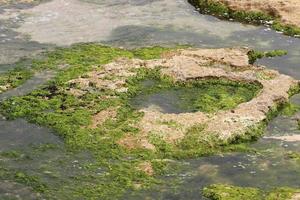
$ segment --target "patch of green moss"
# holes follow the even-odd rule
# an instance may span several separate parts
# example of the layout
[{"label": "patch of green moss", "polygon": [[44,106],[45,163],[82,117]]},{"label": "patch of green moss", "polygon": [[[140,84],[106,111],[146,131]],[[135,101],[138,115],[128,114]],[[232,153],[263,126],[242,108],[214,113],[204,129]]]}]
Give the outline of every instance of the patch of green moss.
[{"label": "patch of green moss", "polygon": [[205,187],[203,190],[203,195],[208,198],[212,200],[238,200],[245,199],[258,200],[262,200],[263,196],[262,192],[258,189],[249,187],[240,187],[228,185],[216,184],[214,185],[210,185],[209,187]]},{"label": "patch of green moss", "polygon": [[267,193],[265,200],[291,200],[294,195],[300,193],[300,189],[288,188],[289,187],[285,187],[281,188],[277,188]]},{"label": "patch of green moss", "polygon": [[287,153],[287,157],[290,159],[297,161],[300,163],[300,153],[295,152],[291,151]]},{"label": "patch of green moss", "polygon": [[203,14],[209,14],[217,17],[222,19],[231,20],[235,20],[240,22],[253,24],[258,25],[263,24],[263,25],[270,21],[273,21],[273,24],[270,26],[275,30],[280,31],[287,35],[292,36],[296,36],[300,35],[300,28],[293,25],[285,24],[282,23],[278,17],[273,13],[265,13],[258,11],[251,11],[233,10],[224,4],[213,0],[189,0],[189,4],[190,3],[197,8],[198,8],[199,12]]},{"label": "patch of green moss", "polygon": [[5,180],[14,180],[15,182],[23,184],[32,188],[34,191],[43,193],[47,191],[47,187],[46,184],[42,183],[40,179],[38,177],[29,175],[25,173],[20,171],[16,171],[9,169],[6,168],[2,166],[0,166],[0,179]]},{"label": "patch of green moss", "polygon": [[265,53],[265,57],[274,57],[287,55],[288,51],[284,50],[273,50],[271,51],[267,51],[263,53]]},{"label": "patch of green moss", "polygon": [[137,49],[133,50],[133,55],[138,58],[148,60],[152,59],[156,59],[160,58],[162,54],[169,50],[173,49],[175,48],[166,48],[158,46],[154,46],[154,47],[145,48],[141,49]]},{"label": "patch of green moss", "polygon": [[290,103],[291,102],[287,103],[286,104],[282,110],[281,109],[281,114],[285,116],[292,116],[296,114],[300,109],[300,106],[296,104]]},{"label": "patch of green moss", "polygon": [[38,177],[32,176],[29,175],[22,172],[17,172],[16,171],[14,180],[18,181],[16,182],[22,183],[33,188],[35,191],[40,192],[45,192],[45,191],[47,188],[45,184],[41,183],[41,182]]},{"label": "patch of green moss", "polygon": [[198,157],[205,156],[222,153],[235,152],[255,152],[255,149],[251,148],[248,142],[252,140],[246,140],[247,136],[243,137],[243,143],[239,143],[235,140],[227,141],[220,140],[217,136],[212,133],[208,133],[204,131],[205,124],[200,124],[192,127],[187,131],[185,137],[177,143],[173,144],[165,142],[164,140],[157,136],[152,136],[150,139],[151,143],[154,144],[157,150],[157,155],[162,158],[185,159]]},{"label": "patch of green moss", "polygon": [[19,152],[14,150],[10,151],[2,152],[1,153],[0,155],[7,158],[11,158],[16,159],[21,157],[23,155]]},{"label": "patch of green moss", "polygon": [[285,50],[280,50],[264,51],[265,52],[261,51],[257,51],[253,50],[248,53],[249,61],[249,63],[252,64],[256,62],[257,60],[265,57],[275,57],[280,56],[287,55],[288,52]]},{"label": "patch of green moss", "polygon": [[18,67],[16,68],[11,70],[7,72],[3,73],[0,74],[0,93],[5,91],[19,86],[20,85],[21,85],[27,80],[33,76],[33,72],[31,70],[24,68]]},{"label": "patch of green moss", "polygon": [[208,198],[212,200],[238,200],[242,199],[261,200],[288,200],[292,198],[292,196],[300,191],[299,189],[289,188],[285,187],[281,188],[276,188],[270,191],[263,191],[257,188],[247,187],[241,187],[229,185],[219,184],[215,184],[204,188],[203,191],[203,195]]},{"label": "patch of green moss", "polygon": [[299,38],[300,32],[300,27],[298,27],[294,25],[284,24],[279,21],[280,20],[275,20],[273,24],[272,23],[272,28],[277,31],[283,32],[285,34],[291,36],[298,36]]}]

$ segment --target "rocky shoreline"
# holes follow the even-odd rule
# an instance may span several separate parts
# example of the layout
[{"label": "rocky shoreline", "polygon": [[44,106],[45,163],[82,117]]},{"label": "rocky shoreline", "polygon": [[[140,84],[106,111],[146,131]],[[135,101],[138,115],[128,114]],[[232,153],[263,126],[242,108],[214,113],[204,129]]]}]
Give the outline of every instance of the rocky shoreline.
[{"label": "rocky shoreline", "polygon": [[263,24],[287,35],[296,37],[300,37],[300,7],[297,0],[289,0],[285,1],[277,0],[249,0],[251,1],[245,0],[238,1],[236,0],[189,0],[190,3],[196,7],[199,12],[206,14],[211,14],[218,17],[232,21],[234,20],[247,23],[256,24]]}]

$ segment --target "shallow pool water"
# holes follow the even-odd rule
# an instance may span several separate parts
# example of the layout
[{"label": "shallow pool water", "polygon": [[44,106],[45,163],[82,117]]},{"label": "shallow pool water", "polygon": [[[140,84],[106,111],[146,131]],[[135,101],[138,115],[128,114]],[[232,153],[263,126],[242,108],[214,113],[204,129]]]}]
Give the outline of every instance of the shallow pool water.
[{"label": "shallow pool water", "polygon": [[248,88],[243,86],[239,86],[220,84],[197,84],[186,86],[178,86],[170,88],[154,88],[159,87],[159,83],[154,81],[146,80],[142,82],[143,87],[143,91],[136,96],[131,99],[131,105],[138,110],[146,108],[155,109],[163,113],[173,113],[177,114],[180,113],[197,112],[197,111],[210,113],[219,111],[220,110],[226,110],[235,108],[238,104],[246,102],[251,100],[257,93],[256,88]]}]

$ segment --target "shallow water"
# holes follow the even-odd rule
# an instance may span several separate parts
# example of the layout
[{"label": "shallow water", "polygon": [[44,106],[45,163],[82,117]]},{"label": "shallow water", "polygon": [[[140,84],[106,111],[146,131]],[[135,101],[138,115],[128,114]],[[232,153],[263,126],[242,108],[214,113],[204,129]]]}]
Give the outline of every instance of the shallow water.
[{"label": "shallow water", "polygon": [[43,72],[36,73],[31,79],[27,80],[24,84],[19,86],[19,87],[9,90],[0,94],[0,101],[15,96],[20,96],[25,95],[38,88],[39,87],[44,84],[52,78],[54,77],[55,73],[56,72],[50,71],[41,71]]},{"label": "shallow water", "polygon": [[[131,48],[152,45],[172,46],[178,44],[187,44],[197,47],[211,48],[216,47],[248,46],[259,50],[280,49],[288,50],[288,56],[260,59],[257,64],[262,64],[294,77],[300,79],[300,39],[288,37],[264,27],[258,27],[223,21],[212,17],[199,14],[184,0],[73,0],[53,0],[36,6],[27,6],[29,5],[0,7],[0,72],[5,71],[15,65],[7,65],[25,56],[31,57],[42,51],[58,46],[67,46],[74,43],[83,42],[100,42],[111,45]],[[286,153],[291,150],[300,152],[300,142],[287,142],[262,138],[252,145],[256,148],[262,150],[262,154],[253,154],[239,153],[182,161],[176,164],[182,167],[182,171],[163,177],[163,179],[181,183],[176,187],[167,184],[155,190],[141,192],[137,194],[127,194],[124,199],[155,199],[201,199],[200,189],[211,182],[224,183],[265,188],[277,186],[300,186],[299,178],[300,168],[295,162],[286,158]],[[55,184],[61,181],[70,182],[72,175],[66,172],[85,173],[78,167],[73,170],[72,166],[77,166],[78,160],[89,161],[90,156],[70,155],[65,151],[62,141],[49,130],[28,123],[23,120],[9,121],[1,119],[0,143],[1,151],[24,149],[24,154],[30,154],[32,146],[47,143],[58,145],[62,148],[56,152],[51,152],[51,150],[34,155],[32,161],[24,160],[1,160],[2,164],[16,170],[25,170]],[[300,134],[295,120],[291,117],[279,116],[272,121],[268,127],[266,135],[272,136]],[[23,199],[33,199],[38,197],[27,188],[14,183],[0,182],[0,199],[3,193],[12,193],[9,197],[16,197],[21,194]],[[17,89],[1,95],[1,98],[25,94],[43,82],[43,76],[35,81],[29,82]],[[41,166],[48,164],[49,160],[51,169],[45,171]],[[60,166],[54,164],[59,160],[66,160],[65,164]],[[299,98],[295,97],[295,102],[300,104]]]},{"label": "shallow water", "polygon": [[254,96],[256,92],[245,87],[239,87],[227,85],[217,84],[212,85],[200,84],[194,87],[190,87],[179,86],[171,88],[164,88],[154,89],[155,86],[159,85],[159,83],[152,80],[145,80],[140,83],[144,86],[143,91],[139,94],[131,99],[131,104],[134,108],[139,110],[141,109],[148,108],[155,109],[163,113],[172,113],[176,114],[183,113],[195,112],[199,111],[204,112],[212,112],[216,111],[220,109],[226,110],[235,108],[239,104],[251,100]]},{"label": "shallow water", "polygon": [[6,121],[3,117],[0,121],[1,130],[0,131],[0,152],[15,149],[13,150],[23,148],[27,146],[34,145],[50,143],[57,144],[61,144],[61,140],[56,136],[49,130],[27,122],[25,120],[19,119],[11,121]]}]

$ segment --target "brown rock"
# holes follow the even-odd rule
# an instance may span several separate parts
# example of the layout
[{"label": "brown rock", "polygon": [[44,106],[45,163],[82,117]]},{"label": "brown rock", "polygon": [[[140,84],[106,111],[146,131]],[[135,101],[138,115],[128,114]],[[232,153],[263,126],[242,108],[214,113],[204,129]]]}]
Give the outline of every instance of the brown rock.
[{"label": "brown rock", "polygon": [[143,162],[139,164],[138,163],[137,169],[144,172],[146,174],[150,176],[154,175],[154,170],[151,163],[148,161],[144,161],[146,162]]},{"label": "brown rock", "polygon": [[101,111],[92,117],[92,124],[88,127],[93,129],[98,127],[98,126],[103,124],[106,120],[110,119],[114,119],[116,117],[117,113],[115,108],[109,108],[105,110],[103,110]]}]

